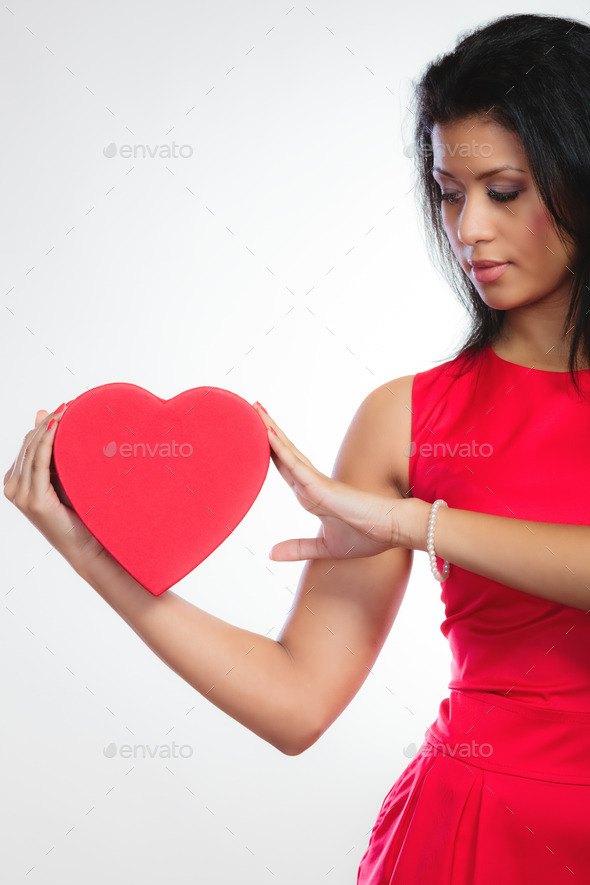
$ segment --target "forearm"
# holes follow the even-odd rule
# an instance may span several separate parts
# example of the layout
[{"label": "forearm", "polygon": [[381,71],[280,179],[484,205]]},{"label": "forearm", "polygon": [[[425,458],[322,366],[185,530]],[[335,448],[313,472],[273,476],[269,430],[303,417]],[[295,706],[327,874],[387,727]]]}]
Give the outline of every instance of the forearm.
[{"label": "forearm", "polygon": [[220,709],[287,755],[296,755],[308,742],[304,700],[300,693],[296,667],[287,650],[278,642],[268,637],[232,625],[191,604],[169,590],[159,597],[150,594],[109,556],[100,556],[93,565],[77,571],[127,623],[158,657],[195,689]]},{"label": "forearm", "polygon": [[[434,539],[436,554],[453,565],[524,592],[585,611],[590,610],[590,526],[557,524],[510,518],[441,506],[437,511]],[[427,530],[431,504],[420,499],[408,499],[408,517],[402,546],[425,551]]]}]

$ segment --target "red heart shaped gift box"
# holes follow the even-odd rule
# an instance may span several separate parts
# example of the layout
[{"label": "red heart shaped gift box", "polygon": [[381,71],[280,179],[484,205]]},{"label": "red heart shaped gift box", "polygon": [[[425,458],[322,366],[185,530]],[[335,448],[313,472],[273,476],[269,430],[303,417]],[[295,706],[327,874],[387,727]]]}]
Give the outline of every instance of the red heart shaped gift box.
[{"label": "red heart shaped gift box", "polygon": [[54,438],[53,457],[56,474],[69,502],[88,529],[114,558],[151,593],[157,597],[192,571],[230,535],[252,506],[266,478],[271,456],[266,427],[253,406],[231,391],[215,387],[196,387],[165,400],[132,383],[110,383],[88,390],[72,401],[60,419]]}]

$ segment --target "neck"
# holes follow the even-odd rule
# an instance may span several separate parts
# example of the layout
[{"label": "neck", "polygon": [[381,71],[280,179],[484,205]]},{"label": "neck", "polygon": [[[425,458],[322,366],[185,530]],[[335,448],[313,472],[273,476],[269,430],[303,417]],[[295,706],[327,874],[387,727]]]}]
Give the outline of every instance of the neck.
[{"label": "neck", "polygon": [[[494,349],[498,355],[511,361],[551,371],[568,371],[571,336],[563,337],[562,330],[566,314],[562,313],[557,317],[550,310],[533,316],[525,307],[508,311],[501,329],[493,343]],[[581,347],[578,352],[578,369],[590,368],[588,358]]]}]

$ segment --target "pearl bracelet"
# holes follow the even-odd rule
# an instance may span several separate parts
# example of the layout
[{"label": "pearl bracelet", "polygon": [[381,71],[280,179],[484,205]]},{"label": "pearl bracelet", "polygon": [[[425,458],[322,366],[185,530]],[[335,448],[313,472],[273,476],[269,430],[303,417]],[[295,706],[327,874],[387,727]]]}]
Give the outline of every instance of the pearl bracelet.
[{"label": "pearl bracelet", "polygon": [[449,561],[445,559],[442,574],[437,569],[436,555],[434,548],[434,529],[437,511],[441,504],[443,504],[448,507],[447,503],[442,499],[437,499],[432,506],[429,520],[427,536],[427,551],[429,555],[431,571],[436,580],[440,582],[444,581],[448,577],[449,571]]}]

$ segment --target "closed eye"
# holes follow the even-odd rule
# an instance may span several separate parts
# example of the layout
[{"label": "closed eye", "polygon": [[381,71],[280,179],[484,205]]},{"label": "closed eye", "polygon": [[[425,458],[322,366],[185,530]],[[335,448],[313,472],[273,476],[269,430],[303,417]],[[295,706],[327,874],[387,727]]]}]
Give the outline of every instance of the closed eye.
[{"label": "closed eye", "polygon": [[499,202],[503,202],[512,200],[516,199],[519,195],[520,191],[506,192],[496,192],[488,188],[488,194],[494,199]]},{"label": "closed eye", "polygon": [[[494,201],[501,202],[507,202],[516,199],[519,195],[521,191],[505,192],[496,192],[491,189],[488,189],[488,194]],[[440,201],[446,201],[451,204],[454,204],[456,199],[459,195],[456,193],[440,193]]]}]

